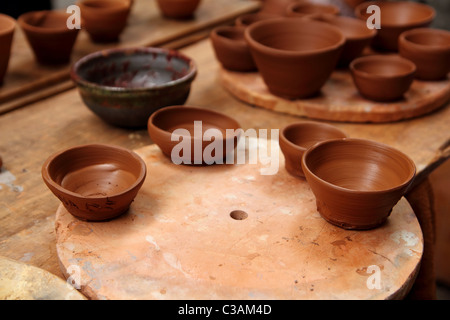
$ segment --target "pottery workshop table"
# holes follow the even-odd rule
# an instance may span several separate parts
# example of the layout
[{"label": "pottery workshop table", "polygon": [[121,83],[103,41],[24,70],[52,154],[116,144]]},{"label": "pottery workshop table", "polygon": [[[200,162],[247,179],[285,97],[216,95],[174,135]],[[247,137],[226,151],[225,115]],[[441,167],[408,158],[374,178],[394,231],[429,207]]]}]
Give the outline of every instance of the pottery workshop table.
[{"label": "pottery workshop table", "polygon": [[[83,105],[77,91],[73,89],[0,116],[0,153],[3,158],[4,166],[0,183],[0,255],[25,262],[64,277],[59,267],[59,258],[63,267],[67,257],[72,264],[89,256],[98,263],[102,262],[101,252],[78,251],[80,243],[73,244],[72,251],[80,256],[70,256],[71,245],[59,249],[64,249],[64,255],[58,255],[55,222],[59,225],[58,238],[59,244],[65,242],[60,229],[71,229],[80,236],[90,233],[89,224],[71,223],[70,217],[58,211],[59,202],[44,185],[40,173],[42,163],[51,153],[72,146],[87,143],[110,143],[138,150],[148,161],[152,154],[151,142],[146,130],[124,130],[106,125]],[[280,234],[279,245],[300,239],[307,241],[303,250],[299,250],[305,258],[296,278],[289,278],[291,297],[312,298],[348,298],[365,299],[402,298],[409,288],[418,267],[422,250],[422,236],[416,219],[408,202],[402,200],[396,208],[389,225],[370,233],[345,231],[327,224],[315,215],[316,231],[308,228],[300,230],[301,223],[293,224],[293,239]],[[371,139],[388,144],[408,154],[414,161],[418,169],[419,181],[448,157],[450,107],[446,106],[430,114],[416,119],[393,123],[371,124],[333,123],[352,137]],[[219,66],[215,59],[209,40],[204,40],[183,49],[185,53],[195,59],[199,67],[198,77],[193,84],[191,95],[186,104],[209,108],[228,114],[238,120],[243,128],[265,129],[280,128],[291,123],[305,119],[250,106],[240,102],[231,96],[221,85],[219,77]],[[117,282],[94,282],[84,287],[84,294],[94,298],[120,297],[121,291],[113,291]],[[360,276],[358,283],[330,282],[336,286],[329,290],[326,280],[335,271],[339,261],[345,261],[351,268],[351,273]],[[381,275],[390,285],[379,290],[368,290],[365,284],[368,277],[367,264],[382,266]],[[137,245],[152,251],[162,247],[155,235],[150,235]],[[182,274],[187,271],[173,253],[165,256],[166,262]],[[249,252],[247,256],[245,272],[251,272],[251,265],[258,266],[258,258],[265,253]],[[170,287],[153,291],[153,298],[171,297]],[[220,273],[206,275],[202,287],[220,279]],[[272,239],[269,226],[265,226],[267,234],[260,234],[259,240]],[[315,273],[316,257],[327,260]],[[251,247],[243,233],[240,239],[245,248]],[[141,270],[132,279],[137,286],[139,276],[146,278]],[[87,272],[95,270],[96,264],[87,264]],[[390,277],[384,278],[382,270],[389,270]],[[393,245],[391,253],[377,250],[386,249]],[[280,174],[287,178],[284,168],[280,168]],[[115,281],[127,281],[125,275]],[[134,253],[130,249],[128,256],[132,259]],[[359,258],[364,262],[364,267],[357,262]],[[133,294],[133,288],[129,287],[128,294]],[[331,297],[330,292],[341,292]],[[249,233],[249,239],[258,235]],[[189,240],[183,242],[189,249]],[[301,232],[309,235],[302,239]],[[397,226],[401,229],[396,230],[388,229]],[[69,220],[69,225],[59,224]],[[256,299],[262,297],[255,292]],[[353,241],[367,237],[360,242]],[[357,259],[354,252],[360,252]],[[240,262],[237,256],[233,262]],[[292,266],[290,259],[286,266]],[[124,216],[126,221],[132,217]],[[111,256],[105,252],[105,258]],[[286,217],[291,218],[286,210]],[[346,290],[350,295],[343,295]],[[148,278],[146,284],[152,283]]]}]

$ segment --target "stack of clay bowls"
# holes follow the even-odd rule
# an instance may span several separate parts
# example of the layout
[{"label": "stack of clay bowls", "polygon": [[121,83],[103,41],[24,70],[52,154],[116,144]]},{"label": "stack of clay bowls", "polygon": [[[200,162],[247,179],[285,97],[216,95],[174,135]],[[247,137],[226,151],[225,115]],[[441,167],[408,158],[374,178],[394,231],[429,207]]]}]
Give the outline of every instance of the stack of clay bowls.
[{"label": "stack of clay bowls", "polygon": [[192,18],[194,14],[198,8],[202,0],[157,0],[157,4],[160,10],[164,17],[172,19],[187,19]]},{"label": "stack of clay bowls", "polygon": [[16,24],[15,20],[13,18],[3,14],[0,14],[0,86],[3,82],[4,78],[9,62],[10,55],[11,51],[11,46]]}]

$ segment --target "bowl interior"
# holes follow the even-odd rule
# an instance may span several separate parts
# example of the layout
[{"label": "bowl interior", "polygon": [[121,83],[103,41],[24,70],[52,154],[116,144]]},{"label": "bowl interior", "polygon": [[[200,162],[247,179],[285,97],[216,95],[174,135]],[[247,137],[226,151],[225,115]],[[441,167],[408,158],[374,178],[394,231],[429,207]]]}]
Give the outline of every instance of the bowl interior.
[{"label": "bowl interior", "polygon": [[117,8],[121,8],[130,4],[125,1],[121,0],[122,1],[114,0],[86,0],[79,3],[83,6],[87,8],[94,9],[106,9],[113,8],[113,9]]},{"label": "bowl interior", "polygon": [[218,28],[216,32],[219,37],[225,38],[234,41],[245,43],[244,30],[241,28],[230,27],[226,27]]},{"label": "bowl interior", "polygon": [[357,71],[372,75],[386,77],[398,76],[407,75],[414,71],[415,67],[413,63],[408,62],[403,59],[395,57],[390,58],[384,57],[368,57],[366,58],[361,58],[353,62],[352,68]]},{"label": "bowl interior", "polygon": [[337,8],[331,5],[320,4],[310,3],[298,3],[291,6],[290,9],[292,12],[300,14],[317,14],[315,13],[323,14],[321,13],[328,14],[333,14],[337,12],[338,10]]},{"label": "bowl interior", "polygon": [[238,18],[237,19],[237,24],[239,24],[243,26],[248,26],[259,21],[277,17],[278,16],[268,14],[258,13],[255,13],[251,14],[247,14],[243,15]]},{"label": "bowl interior", "polygon": [[63,188],[73,193],[86,197],[98,197],[113,196],[121,193],[133,187],[137,182],[143,171],[141,162],[127,151],[118,149],[98,146],[86,146],[72,149],[60,154],[54,158],[48,166],[48,175],[54,182]]},{"label": "bowl interior", "polygon": [[336,128],[331,126],[319,124],[302,123],[289,126],[284,129],[282,133],[287,140],[297,146],[306,150],[308,148],[312,146],[317,142],[326,140],[333,139],[345,138],[346,136],[343,132]]},{"label": "bowl interior", "polygon": [[32,12],[28,14],[23,15],[23,22],[29,25],[37,28],[48,29],[67,29],[67,20],[70,15],[64,12],[54,11],[40,11],[38,12]]},{"label": "bowl interior", "polygon": [[418,45],[436,47],[450,47],[450,32],[439,32],[435,30],[431,29],[428,30],[424,29],[419,30],[412,30],[415,32],[410,32],[405,35],[405,40]]},{"label": "bowl interior", "polygon": [[343,188],[356,191],[379,191],[392,189],[403,185],[411,180],[415,173],[415,167],[411,160],[399,151],[381,144],[355,140],[351,141],[347,140],[335,140],[323,143],[309,150],[305,156],[305,164],[314,175],[327,182],[333,185]]}]

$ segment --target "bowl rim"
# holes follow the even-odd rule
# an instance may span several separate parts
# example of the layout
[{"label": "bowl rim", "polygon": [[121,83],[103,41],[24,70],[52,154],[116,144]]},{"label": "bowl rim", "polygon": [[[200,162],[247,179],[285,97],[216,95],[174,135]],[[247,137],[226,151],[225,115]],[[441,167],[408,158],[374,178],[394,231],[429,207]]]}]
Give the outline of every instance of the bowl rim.
[{"label": "bowl rim", "polygon": [[[276,18],[277,18],[281,17],[278,15],[262,12],[253,12],[251,13],[246,13],[239,16],[235,19],[235,26],[245,28],[257,22],[264,20]],[[245,18],[249,18],[257,16],[263,17],[263,18],[253,22],[254,23],[249,24],[245,24],[244,22]]]},{"label": "bowl rim", "polygon": [[[345,24],[350,23],[354,25],[361,25],[361,27],[366,25],[363,20],[353,17],[348,16],[330,15],[322,16],[311,18],[317,21],[328,23],[337,27],[337,28],[341,28],[340,26],[334,23],[334,21],[341,21],[345,23]],[[346,36],[345,33],[341,31],[346,39],[346,42],[350,42],[361,41],[371,39],[377,35],[378,31],[375,29],[370,29],[366,27],[367,34],[356,36]]]},{"label": "bowl rim", "polygon": [[[171,87],[186,82],[193,81],[197,74],[197,67],[195,61],[191,58],[177,50],[153,47],[129,47],[125,48],[114,48],[97,51],[89,54],[83,57],[74,63],[70,69],[70,75],[72,79],[77,85],[81,85],[88,88],[100,90],[105,90],[113,92],[127,93],[152,91]],[[109,86],[103,85],[83,79],[79,74],[78,71],[84,64],[98,57],[107,57],[112,54],[128,54],[132,55],[137,53],[158,54],[164,54],[174,57],[178,57],[184,60],[188,63],[189,67],[188,73],[181,78],[150,87],[142,87],[132,88]]]},{"label": "bowl rim", "polygon": [[[107,198],[111,198],[119,196],[127,193],[131,191],[141,184],[144,180],[147,174],[147,170],[146,165],[143,159],[133,151],[126,148],[114,145],[98,143],[88,144],[79,145],[64,149],[54,153],[48,157],[45,161],[42,166],[41,173],[43,178],[45,182],[49,184],[54,188],[75,198],[81,199],[100,200]],[[58,157],[68,152],[75,151],[79,149],[83,149],[85,148],[104,148],[111,149],[123,152],[127,154],[137,160],[140,165],[140,171],[139,175],[134,183],[126,189],[121,191],[117,193],[106,196],[88,197],[82,195],[75,192],[69,190],[63,187],[52,179],[49,173],[49,167],[54,160]]]},{"label": "bowl rim", "polygon": [[2,30],[0,30],[0,36],[3,36],[10,33],[14,32],[15,29],[17,24],[17,20],[10,16],[2,13],[0,13],[0,19],[10,22],[10,26],[9,27]]},{"label": "bowl rim", "polygon": [[[384,55],[376,54],[374,55],[364,56],[356,58],[350,63],[349,67],[352,74],[363,77],[367,78],[378,79],[391,79],[407,77],[412,76],[416,72],[417,68],[413,62],[408,59],[404,58],[397,54],[393,55]],[[406,64],[410,67],[410,71],[393,75],[383,75],[370,73],[359,69],[355,66],[360,62],[369,61],[381,61],[383,62],[389,60],[393,61],[396,60],[404,64]]]},{"label": "bowl rim", "polygon": [[[311,15],[336,15],[340,14],[340,8],[330,3],[311,2],[307,1],[294,1],[294,2],[290,4],[286,7],[285,14],[289,16],[289,15],[293,15],[291,17],[304,17]],[[330,8],[332,12],[326,12],[306,13],[302,14],[295,11],[298,7],[303,7],[305,6],[309,7],[324,8]]]},{"label": "bowl rim", "polygon": [[446,45],[426,45],[415,42],[407,38],[407,37],[411,35],[423,33],[432,34],[441,34],[448,37],[450,40],[450,31],[445,30],[441,29],[431,28],[416,28],[405,31],[399,35],[399,48],[406,45],[407,46],[414,47],[414,49],[425,51],[445,51],[450,50],[450,42]]},{"label": "bowl rim", "polygon": [[[338,191],[353,194],[362,194],[366,195],[375,194],[382,194],[399,190],[411,184],[415,178],[417,170],[415,163],[410,157],[401,151],[386,144],[371,140],[358,138],[345,138],[343,139],[338,139],[322,141],[317,143],[305,151],[301,160],[302,168],[305,173],[306,178],[308,174],[328,187]],[[362,143],[366,145],[370,145],[396,153],[402,157],[410,166],[413,169],[405,181],[397,186],[391,188],[380,190],[357,190],[345,188],[329,182],[321,178],[311,171],[306,162],[306,158],[314,151],[322,147],[327,144],[331,144],[334,143]]]},{"label": "bowl rim", "polygon": [[[79,6],[81,10],[83,7],[86,10],[94,12],[98,12],[102,11],[104,13],[112,13],[123,12],[131,9],[131,2],[132,1],[128,0],[129,1],[123,0],[123,4],[118,1],[110,0],[78,0],[75,4]],[[90,3],[91,2],[97,3],[100,2],[105,2],[114,3],[114,5],[105,7],[100,7],[90,6],[86,3]],[[128,4],[124,3],[128,1]],[[81,15],[83,15],[82,12]]]},{"label": "bowl rim", "polygon": [[[280,18],[268,19],[256,22],[245,29],[245,38],[252,48],[269,55],[274,55],[272,54],[280,55],[284,57],[296,57],[323,53],[332,51],[344,46],[346,40],[344,34],[336,27],[324,22],[311,20],[303,18],[290,18],[282,17]],[[267,46],[254,39],[251,35],[252,31],[257,28],[272,24],[278,24],[276,23],[298,24],[303,25],[308,24],[311,28],[311,24],[316,24],[335,31],[340,37],[339,41],[332,45],[327,47],[313,50],[292,51],[288,50],[279,49]],[[303,31],[305,29],[299,28]]]},{"label": "bowl rim", "polygon": [[[244,36],[244,28],[237,26],[230,26],[226,25],[228,26],[219,26],[214,28],[211,32],[210,37],[211,35],[211,40],[212,42],[219,41],[227,44],[244,48],[247,48],[248,46]],[[224,36],[218,33],[221,31],[228,31],[242,33],[242,40],[235,40]]]},{"label": "bowl rim", "polygon": [[36,11],[30,11],[22,14],[18,17],[17,22],[25,32],[28,31],[44,34],[58,34],[71,33],[75,33],[79,32],[79,29],[68,29],[66,24],[62,27],[53,28],[49,28],[41,27],[30,24],[27,20],[28,17],[38,14],[43,14],[57,16],[55,15],[70,17],[70,14],[62,10],[38,10]]}]

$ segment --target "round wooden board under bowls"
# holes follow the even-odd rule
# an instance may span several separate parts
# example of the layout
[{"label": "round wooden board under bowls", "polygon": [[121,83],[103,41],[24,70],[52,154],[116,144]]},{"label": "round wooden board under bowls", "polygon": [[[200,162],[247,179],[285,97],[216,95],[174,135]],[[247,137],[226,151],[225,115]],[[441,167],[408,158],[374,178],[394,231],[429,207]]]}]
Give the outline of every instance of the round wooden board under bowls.
[{"label": "round wooden board under bowls", "polygon": [[415,80],[410,89],[405,95],[405,99],[393,102],[381,103],[368,100],[360,96],[353,82],[350,72],[346,70],[335,70],[322,89],[321,94],[313,98],[294,100],[289,100],[276,96],[269,92],[260,74],[256,72],[249,73],[233,72],[220,67],[220,78],[223,85],[233,96],[249,104],[279,112],[313,119],[343,122],[363,123],[368,122],[379,123],[392,122],[421,116],[431,112],[445,105],[450,98],[450,79],[442,81],[430,82]]},{"label": "round wooden board under bowls", "polygon": [[261,169],[269,167],[258,160],[258,164],[198,166],[173,165],[155,144],[135,150],[147,164],[149,176],[127,214],[109,222],[93,223],[77,220],[60,205],[56,215],[57,254],[64,273],[71,266],[78,266],[81,271],[81,291],[91,299],[246,299],[378,299],[403,298],[416,277],[423,250],[423,236],[418,222],[413,211],[406,200],[402,199],[395,207],[387,223],[379,228],[367,231],[348,231],[332,225],[324,220],[317,211],[314,197],[306,181],[289,175],[285,169],[283,156],[275,145],[280,156],[279,171],[274,175],[261,175]]}]

